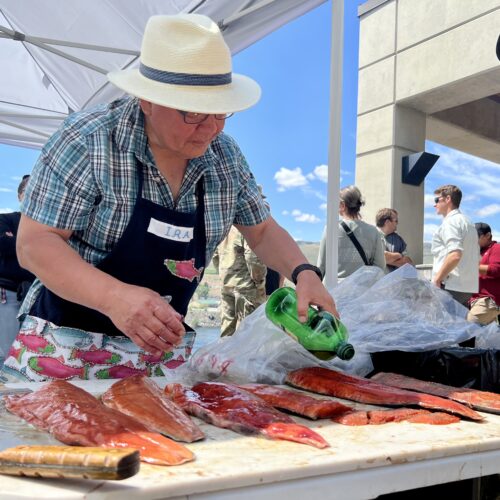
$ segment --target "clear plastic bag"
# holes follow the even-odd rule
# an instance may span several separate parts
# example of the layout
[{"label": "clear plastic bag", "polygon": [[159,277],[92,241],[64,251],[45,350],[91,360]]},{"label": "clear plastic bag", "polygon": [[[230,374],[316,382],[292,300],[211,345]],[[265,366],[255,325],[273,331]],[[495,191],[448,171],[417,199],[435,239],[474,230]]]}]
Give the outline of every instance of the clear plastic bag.
[{"label": "clear plastic bag", "polygon": [[290,371],[304,367],[313,366],[330,366],[326,362],[321,362],[283,331],[272,323],[265,315],[265,305],[262,305],[243,320],[234,334],[230,337],[224,337],[195,351],[187,363],[181,367],[190,381],[198,379],[202,380],[225,379],[238,383],[255,382],[275,384],[282,384],[286,375]]},{"label": "clear plastic bag", "polygon": [[417,278],[417,270],[408,264],[393,272],[382,276],[372,268],[364,267],[355,272],[331,291],[337,303],[342,319],[349,332],[349,339],[356,349],[367,353],[395,350],[415,352],[452,346],[481,334],[481,326],[466,321],[467,309],[452,298],[450,294],[436,287],[431,282]]},{"label": "clear plastic bag", "polygon": [[446,292],[435,287],[432,283],[418,278],[414,266],[406,265],[391,273],[386,275],[378,267],[363,267],[329,291],[334,297],[343,322],[348,330],[350,343],[354,346],[356,354],[350,361],[343,361],[337,358],[327,362],[319,360],[267,319],[263,305],[243,321],[233,336],[223,338],[194,352],[189,361],[178,370],[183,370],[182,377],[191,381],[214,379],[226,379],[238,383],[253,382],[281,384],[289,371],[309,366],[324,366],[363,376],[371,372],[373,368],[370,353],[385,351],[397,351],[418,352],[454,346],[473,337],[480,338],[482,333],[490,331],[465,320],[467,309],[456,301]]}]

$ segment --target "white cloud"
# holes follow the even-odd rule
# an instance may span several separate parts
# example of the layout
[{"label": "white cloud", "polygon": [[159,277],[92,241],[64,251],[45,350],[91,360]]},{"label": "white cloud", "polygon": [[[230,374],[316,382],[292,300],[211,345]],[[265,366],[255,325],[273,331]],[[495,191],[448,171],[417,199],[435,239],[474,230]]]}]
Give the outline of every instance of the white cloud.
[{"label": "white cloud", "polygon": [[486,217],[494,215],[500,213],[500,204],[496,203],[482,207],[481,209],[480,209],[476,211],[476,215],[479,217]]},{"label": "white cloud", "polygon": [[14,190],[10,188],[4,188],[0,187],[0,192],[14,192]]},{"label": "white cloud", "polygon": [[424,207],[428,208],[434,206],[434,201],[435,195],[433,194],[425,194],[424,199]]},{"label": "white cloud", "polygon": [[316,166],[313,171],[314,176],[321,181],[325,183],[327,183],[328,179],[328,166],[324,164],[318,166]]},{"label": "white cloud", "polygon": [[289,211],[287,210],[283,210],[281,213],[286,216],[287,215],[289,215]]},{"label": "white cloud", "polygon": [[424,219],[427,220],[442,220],[443,217],[440,215],[435,213],[425,212],[424,215]]},{"label": "white cloud", "polygon": [[320,205],[319,208],[324,211],[328,210],[327,209],[327,203],[324,203]]},{"label": "white cloud", "polygon": [[288,189],[304,186],[308,184],[306,177],[304,176],[300,167],[293,169],[288,169],[282,166],[279,171],[274,175],[274,178],[277,182],[278,186],[277,191],[282,192]]},{"label": "white cloud", "polygon": [[321,219],[316,216],[317,215],[305,213],[298,209],[295,209],[290,212],[286,211],[282,212],[284,216],[289,214],[293,217],[295,221],[300,222],[312,223],[316,223],[320,222]]},{"label": "white cloud", "polygon": [[15,211],[14,209],[10,208],[0,208],[0,213],[10,213]]},{"label": "white cloud", "polygon": [[495,163],[451,149],[433,143],[429,143],[431,152],[441,155],[432,173],[433,178],[442,184],[454,184],[460,187],[464,195],[463,201],[466,202],[483,200],[486,198],[492,198],[496,200],[500,197],[500,189],[498,179],[500,172],[500,164]]}]

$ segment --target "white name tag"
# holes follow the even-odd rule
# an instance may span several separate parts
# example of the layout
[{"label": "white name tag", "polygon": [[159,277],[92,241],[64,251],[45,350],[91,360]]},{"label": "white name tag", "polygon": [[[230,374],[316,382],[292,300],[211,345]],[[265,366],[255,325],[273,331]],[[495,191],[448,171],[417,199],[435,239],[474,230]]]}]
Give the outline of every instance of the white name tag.
[{"label": "white name tag", "polygon": [[150,223],[147,231],[158,236],[167,239],[187,243],[193,239],[193,233],[194,229],[191,227],[184,227],[176,226],[156,220],[157,219],[150,218]]}]

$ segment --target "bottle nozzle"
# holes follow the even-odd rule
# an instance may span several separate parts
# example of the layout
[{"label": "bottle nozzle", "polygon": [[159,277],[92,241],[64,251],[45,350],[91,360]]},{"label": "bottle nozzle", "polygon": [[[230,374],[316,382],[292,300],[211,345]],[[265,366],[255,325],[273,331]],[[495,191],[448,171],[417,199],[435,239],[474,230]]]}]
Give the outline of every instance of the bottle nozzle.
[{"label": "bottle nozzle", "polygon": [[348,360],[352,359],[355,353],[354,346],[353,348],[352,344],[346,343],[341,343],[337,349],[337,355],[340,359],[344,360]]}]

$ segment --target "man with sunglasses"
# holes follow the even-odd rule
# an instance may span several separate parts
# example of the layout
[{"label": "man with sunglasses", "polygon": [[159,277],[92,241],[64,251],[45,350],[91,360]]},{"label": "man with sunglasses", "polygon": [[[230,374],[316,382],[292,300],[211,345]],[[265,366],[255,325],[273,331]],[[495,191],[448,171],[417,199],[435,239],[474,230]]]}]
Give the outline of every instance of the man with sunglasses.
[{"label": "man with sunglasses", "polygon": [[[39,277],[24,301],[21,330],[13,345],[13,354],[5,361],[4,374],[12,378],[37,381],[61,377],[99,378],[128,376],[134,374],[157,375],[184,362],[191,352],[195,334],[182,321],[191,298],[216,247],[234,224],[263,262],[296,282],[300,317],[305,321],[308,304],[315,304],[336,315],[335,303],[321,283],[321,272],[309,263],[289,234],[274,221],[262,200],[254,177],[237,143],[223,132],[225,121],[235,112],[249,108],[260,99],[260,86],[247,76],[233,74],[230,51],[217,24],[204,15],[180,14],[172,16],[153,16],[147,23],[142,43],[139,68],[111,72],[107,78],[130,96],[70,116],[44,147],[33,172],[22,211],[18,245],[20,262]],[[42,352],[25,348],[27,334],[39,336]]]},{"label": "man with sunglasses", "polygon": [[433,236],[431,251],[433,255],[433,263],[432,280],[435,285],[448,291],[457,301],[466,306],[472,294],[478,292],[478,281],[477,268],[479,261],[479,250],[477,233],[473,223],[459,209],[462,196],[461,190],[456,185],[444,185],[435,190],[434,204],[437,214],[443,216],[443,222]]}]

